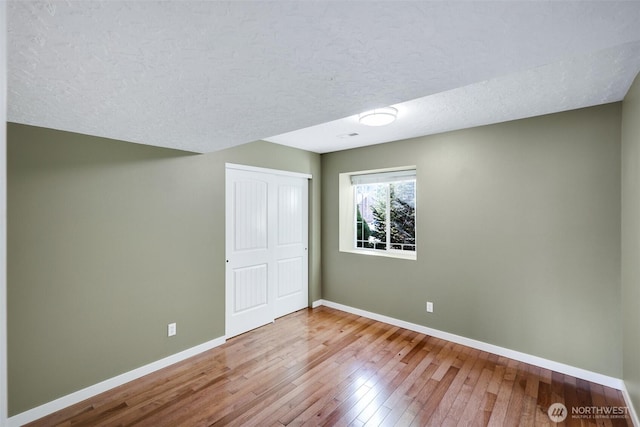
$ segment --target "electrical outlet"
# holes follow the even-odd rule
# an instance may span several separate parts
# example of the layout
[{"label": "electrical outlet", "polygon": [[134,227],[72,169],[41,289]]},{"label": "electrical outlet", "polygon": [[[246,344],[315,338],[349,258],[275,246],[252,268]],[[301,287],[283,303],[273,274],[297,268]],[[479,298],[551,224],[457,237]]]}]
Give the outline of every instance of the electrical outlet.
[{"label": "electrical outlet", "polygon": [[172,323],[168,324],[168,335],[169,337],[173,336],[177,334],[177,330],[176,323]]},{"label": "electrical outlet", "polygon": [[431,313],[432,311],[433,313],[433,302],[426,302],[426,311]]}]

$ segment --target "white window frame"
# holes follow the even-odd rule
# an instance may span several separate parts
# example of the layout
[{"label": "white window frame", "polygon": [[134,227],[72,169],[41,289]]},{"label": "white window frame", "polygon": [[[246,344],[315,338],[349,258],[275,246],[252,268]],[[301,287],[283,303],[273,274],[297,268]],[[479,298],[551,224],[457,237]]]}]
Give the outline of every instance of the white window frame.
[{"label": "white window frame", "polygon": [[379,174],[412,170],[417,172],[416,165],[401,167],[353,172],[339,174],[339,251],[344,252],[374,256],[381,256],[400,259],[413,260],[417,260],[417,245],[415,251],[408,251],[389,249],[385,250],[365,248],[357,248],[355,242],[356,231],[355,226],[356,221],[355,196],[355,187],[352,182],[352,176]]}]

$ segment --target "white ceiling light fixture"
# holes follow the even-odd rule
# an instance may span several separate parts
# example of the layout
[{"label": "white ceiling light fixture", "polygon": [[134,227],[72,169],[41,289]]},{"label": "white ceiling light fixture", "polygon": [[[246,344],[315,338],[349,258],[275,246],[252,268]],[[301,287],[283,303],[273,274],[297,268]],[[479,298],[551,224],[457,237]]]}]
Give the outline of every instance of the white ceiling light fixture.
[{"label": "white ceiling light fixture", "polygon": [[359,114],[359,123],[369,126],[382,126],[387,125],[395,121],[397,117],[398,109],[391,107],[382,107],[384,108],[379,108]]}]

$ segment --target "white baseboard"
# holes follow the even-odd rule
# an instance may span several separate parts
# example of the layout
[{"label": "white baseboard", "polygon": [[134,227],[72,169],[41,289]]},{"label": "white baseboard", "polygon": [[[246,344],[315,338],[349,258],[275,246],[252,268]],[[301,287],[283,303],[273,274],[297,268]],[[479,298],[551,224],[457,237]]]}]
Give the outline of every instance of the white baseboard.
[{"label": "white baseboard", "polygon": [[8,427],[17,427],[36,420],[57,411],[80,402],[116,387],[184,360],[203,352],[219,346],[226,342],[226,337],[220,337],[212,340],[151,363],[88,387],[65,396],[37,407],[11,417],[8,420]]},{"label": "white baseboard", "polygon": [[639,418],[632,401],[625,384],[623,382],[622,390],[621,390],[628,408],[629,410],[629,414],[632,420],[634,426],[639,427],[640,427],[640,418]]},{"label": "white baseboard", "polygon": [[622,380],[617,378],[608,376],[550,360],[468,338],[386,316],[337,303],[325,300],[318,300],[312,305],[315,307],[322,305],[378,321],[442,339],[477,349],[513,359],[533,365],[565,374],[599,384],[614,388],[619,390],[623,389],[624,384]]}]

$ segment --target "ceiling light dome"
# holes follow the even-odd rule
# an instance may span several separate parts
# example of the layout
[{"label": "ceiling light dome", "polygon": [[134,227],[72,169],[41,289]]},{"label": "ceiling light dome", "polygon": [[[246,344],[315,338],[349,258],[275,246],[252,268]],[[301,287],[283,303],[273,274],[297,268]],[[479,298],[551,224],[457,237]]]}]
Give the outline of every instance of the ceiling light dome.
[{"label": "ceiling light dome", "polygon": [[369,126],[382,126],[387,125],[395,121],[397,117],[397,109],[392,107],[382,107],[384,108],[379,108],[359,114],[359,123]]}]

